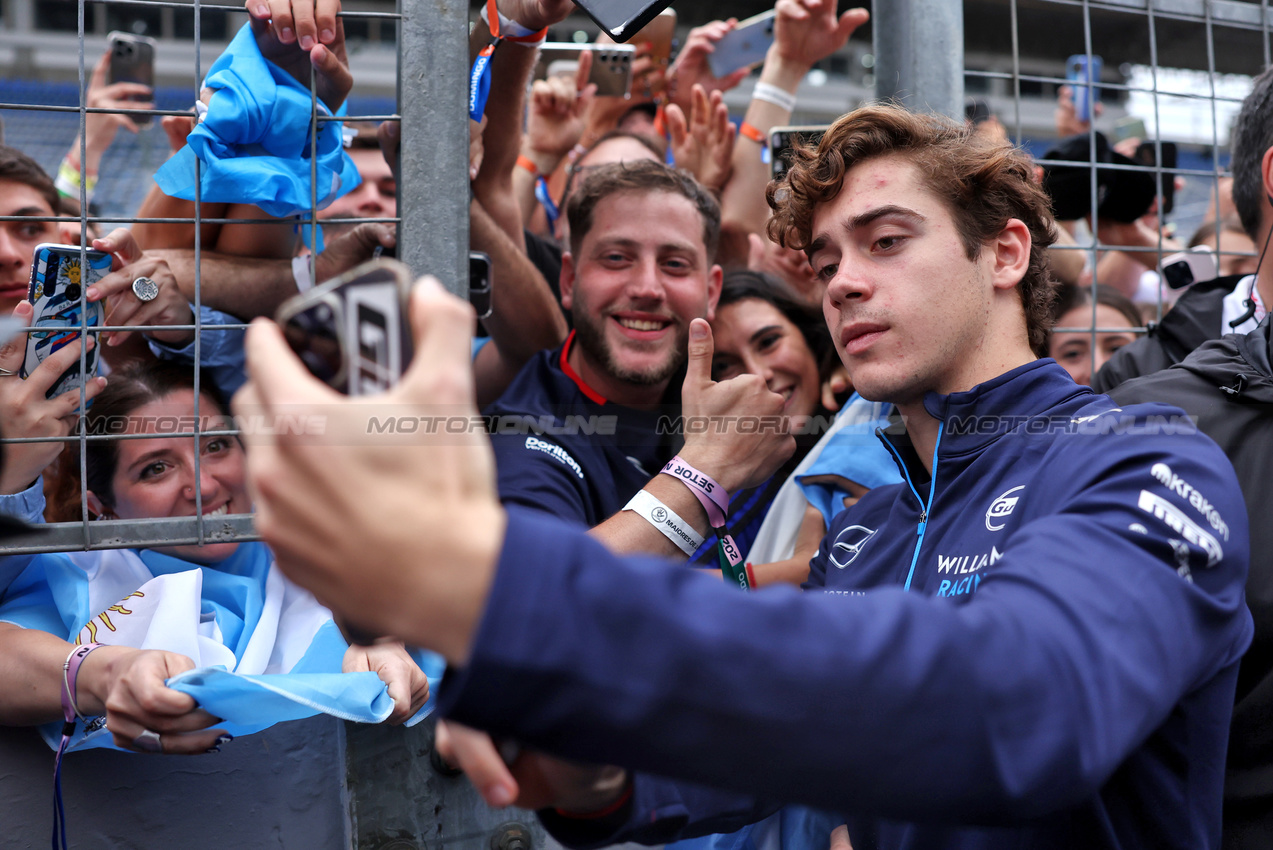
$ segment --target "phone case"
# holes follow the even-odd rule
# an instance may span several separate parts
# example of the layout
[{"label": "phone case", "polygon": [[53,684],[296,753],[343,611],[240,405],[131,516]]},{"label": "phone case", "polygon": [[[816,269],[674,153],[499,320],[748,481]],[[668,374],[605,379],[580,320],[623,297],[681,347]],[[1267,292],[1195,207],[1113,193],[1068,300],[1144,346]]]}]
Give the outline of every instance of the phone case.
[{"label": "phone case", "polygon": [[793,147],[797,144],[804,145],[817,145],[825,133],[829,129],[829,125],[790,125],[773,127],[770,131],[770,156],[771,176],[776,179],[784,175],[790,164]]},{"label": "phone case", "polygon": [[712,53],[708,57],[709,65],[716,78],[724,77],[740,68],[763,62],[774,37],[774,12],[770,11],[740,22],[737,27],[717,42]]},{"label": "phone case", "polygon": [[1100,56],[1091,56],[1090,68],[1088,55],[1072,55],[1067,60],[1067,78],[1072,90],[1076,117],[1081,121],[1089,123],[1092,119],[1093,105],[1100,99],[1099,90],[1099,83],[1102,75],[1103,61]]},{"label": "phone case", "polygon": [[[154,89],[154,62],[156,42],[151,38],[113,31],[110,35],[110,56],[108,78],[109,83],[124,82],[138,83]],[[153,117],[145,115],[133,116],[134,122],[141,126],[148,126],[151,122]],[[144,103],[146,98],[135,96],[129,98]]]},{"label": "phone case", "polygon": [[630,45],[582,45],[571,43],[549,43],[542,44],[535,72],[536,79],[544,79],[551,73],[556,73],[552,67],[559,62],[570,62],[569,73],[574,74],[580,54],[586,49],[594,55],[589,81],[597,86],[596,96],[626,97],[630,93],[632,78],[632,65],[635,47]]},{"label": "phone case", "polygon": [[[43,360],[65,346],[78,340],[81,334],[81,293],[83,288],[97,282],[111,270],[111,257],[106,253],[87,250],[87,274],[81,270],[81,252],[78,247],[43,243],[35,248],[28,298],[34,307],[32,326],[51,330],[29,332],[21,376],[26,379]],[[46,395],[51,398],[80,387],[84,379],[96,376],[98,369],[98,346],[86,353],[85,376],[81,376],[79,363],[72,365],[54,383]],[[86,304],[85,324],[89,327],[101,326],[104,321],[103,301]]]},{"label": "phone case", "polygon": [[394,259],[380,258],[366,263],[283,303],[275,317],[290,345],[311,373],[338,391],[353,396],[377,393],[394,386],[412,358],[413,348],[407,320],[407,302],[413,278],[409,268]]}]

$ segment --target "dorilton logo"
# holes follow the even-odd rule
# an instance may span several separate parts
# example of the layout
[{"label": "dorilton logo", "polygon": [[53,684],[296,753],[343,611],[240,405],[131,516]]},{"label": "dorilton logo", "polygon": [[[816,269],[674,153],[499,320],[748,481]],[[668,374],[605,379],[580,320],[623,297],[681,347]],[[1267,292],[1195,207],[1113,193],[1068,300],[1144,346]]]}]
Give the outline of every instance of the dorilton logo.
[{"label": "dorilton logo", "polygon": [[985,515],[985,527],[991,531],[1001,530],[1006,523],[1002,521],[1012,514],[1021,496],[1012,495],[1025,488],[1023,484],[1010,489],[1002,494],[992,502]]},{"label": "dorilton logo", "polygon": [[847,567],[858,555],[863,547],[876,532],[872,529],[857,525],[852,525],[844,529],[838,534],[829,554],[829,558],[832,564],[841,570]]}]

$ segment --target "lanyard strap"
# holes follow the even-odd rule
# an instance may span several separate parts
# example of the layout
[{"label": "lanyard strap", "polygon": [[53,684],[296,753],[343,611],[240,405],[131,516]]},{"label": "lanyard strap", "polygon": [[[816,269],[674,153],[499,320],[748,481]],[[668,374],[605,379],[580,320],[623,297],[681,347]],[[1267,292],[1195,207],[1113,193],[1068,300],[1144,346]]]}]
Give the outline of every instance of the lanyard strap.
[{"label": "lanyard strap", "polygon": [[94,642],[74,648],[64,662],[61,693],[61,702],[64,718],[61,739],[55,758],[54,783],[54,826],[52,838],[52,850],[67,850],[67,837],[64,806],[60,781],[60,771],[62,759],[71,737],[75,731],[77,718],[84,719],[84,715],[79,710],[76,698],[78,673],[83,660],[102,644]]},{"label": "lanyard strap", "polygon": [[469,82],[469,114],[472,121],[480,122],[484,114],[490,91],[492,71],[491,63],[494,52],[500,42],[506,40],[531,45],[535,45],[543,41],[547,31],[546,27],[540,31],[522,35],[502,34],[501,15],[497,10],[496,0],[488,0],[482,17],[486,19],[492,36],[492,41],[480,51],[472,66]]}]

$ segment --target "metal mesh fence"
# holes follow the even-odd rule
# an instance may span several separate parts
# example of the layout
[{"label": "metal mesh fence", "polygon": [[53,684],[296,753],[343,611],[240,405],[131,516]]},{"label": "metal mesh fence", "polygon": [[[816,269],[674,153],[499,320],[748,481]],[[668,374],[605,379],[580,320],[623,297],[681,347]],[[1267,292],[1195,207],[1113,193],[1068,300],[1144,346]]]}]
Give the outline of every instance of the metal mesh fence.
[{"label": "metal mesh fence", "polygon": [[[1253,76],[1270,60],[1268,0],[969,0],[964,4],[963,81],[967,94],[986,100],[1015,142],[1039,157],[1057,142],[1053,115],[1058,87],[1075,82],[1066,74],[1069,57],[1104,60],[1095,88],[1104,109],[1088,130],[1087,155],[1055,161],[1087,169],[1092,226],[1080,228],[1073,245],[1057,249],[1085,254],[1096,289],[1111,285],[1096,263],[1102,252],[1123,246],[1104,240],[1098,209],[1103,177],[1092,164],[1099,132],[1113,140],[1120,128],[1142,122],[1148,164],[1106,164],[1102,170],[1152,174],[1159,208],[1174,194],[1174,208],[1160,217],[1183,241],[1218,208],[1228,167],[1229,128]],[[463,95],[463,7],[426,3],[399,13],[370,2],[343,12],[357,85],[349,101],[349,118],[403,122],[399,254],[419,272],[433,271],[454,287],[462,287],[467,243]],[[0,82],[0,110],[7,142],[32,154],[51,172],[89,112],[85,99],[88,76],[110,28],[149,28],[161,36],[154,116],[187,115],[208,66],[246,17],[239,5],[153,0],[46,2],[8,0],[0,33],[0,63],[8,53],[15,69]],[[86,509],[81,522],[54,525],[39,541],[8,552],[140,546],[162,542],[246,539],[252,534],[249,517],[88,521]],[[97,205],[81,213],[80,224],[106,228],[131,221],[153,171],[168,155],[167,141],[158,127],[118,140],[102,163]],[[801,88],[801,120],[824,121],[855,105],[875,81],[873,52],[857,38],[838,55],[821,64]],[[1150,319],[1162,317],[1172,293],[1151,281]],[[19,64],[23,51],[57,56],[23,77]],[[681,8],[681,44],[688,28],[717,8]],[[1158,261],[1173,251],[1157,230],[1145,253]],[[1227,243],[1220,233],[1218,255],[1254,258],[1252,252]],[[1101,333],[1094,304],[1091,324],[1061,328],[1093,334]],[[81,435],[67,438],[82,455],[89,440],[117,437]],[[185,221],[195,225],[197,256],[201,225],[221,221],[196,215]],[[738,16],[759,11],[767,3],[739,2]],[[749,83],[728,99],[737,115]],[[195,321],[195,349],[211,328]],[[195,277],[196,317],[203,290],[199,273]],[[574,18],[556,37],[567,38],[579,26]],[[1175,144],[1175,167],[1164,162],[1165,149]],[[331,120],[314,110],[313,123]]]}]

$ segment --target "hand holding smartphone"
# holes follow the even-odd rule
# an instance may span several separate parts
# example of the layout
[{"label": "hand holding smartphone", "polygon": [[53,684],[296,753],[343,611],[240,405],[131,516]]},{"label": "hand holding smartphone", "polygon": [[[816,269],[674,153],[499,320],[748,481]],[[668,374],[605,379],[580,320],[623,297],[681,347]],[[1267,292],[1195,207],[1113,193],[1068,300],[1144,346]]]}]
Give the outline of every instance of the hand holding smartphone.
[{"label": "hand holding smartphone", "polygon": [[[21,375],[25,380],[49,356],[81,338],[83,329],[101,326],[104,322],[103,302],[86,302],[82,297],[83,291],[103,278],[111,269],[111,255],[90,249],[83,252],[76,246],[42,243],[35,248],[27,298],[33,306],[32,326],[40,330],[29,332]],[[98,373],[98,348],[95,346],[87,351],[83,373],[78,362],[67,368],[48,390],[46,397],[52,398],[82,386]]]}]

